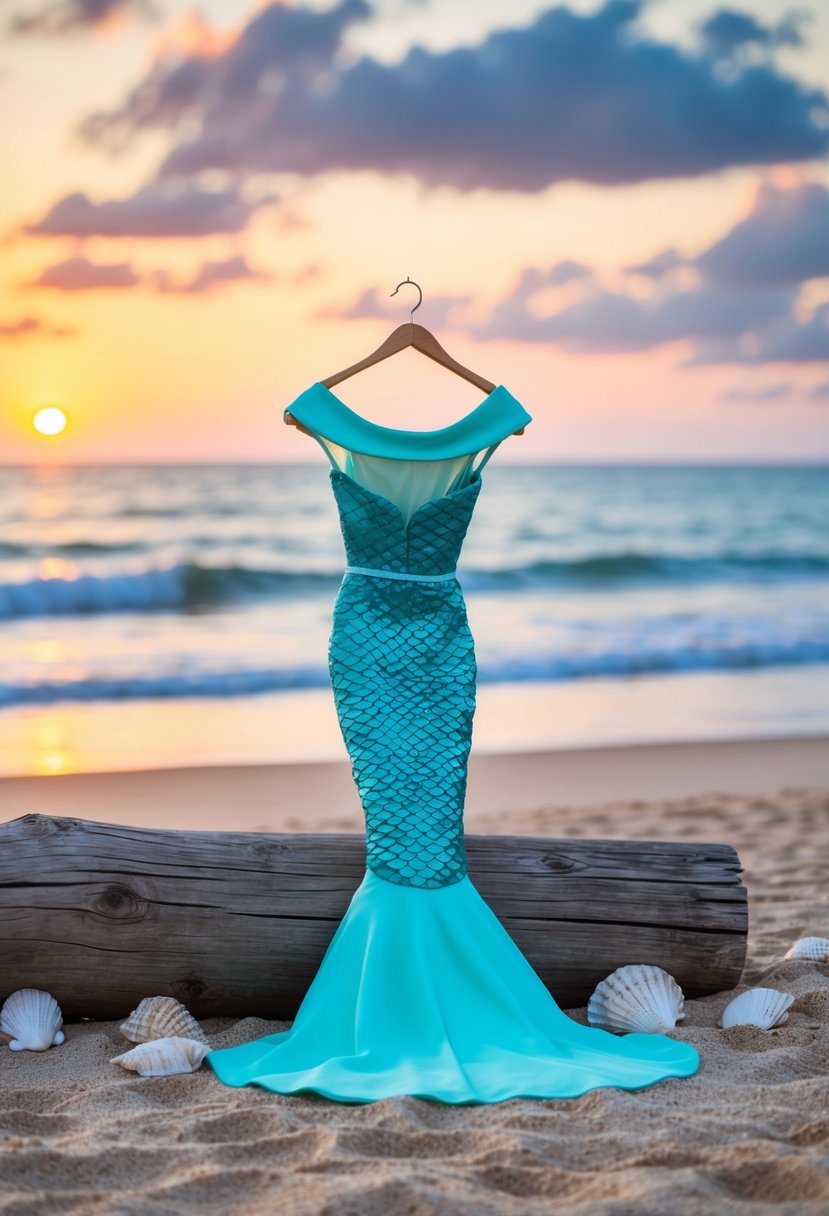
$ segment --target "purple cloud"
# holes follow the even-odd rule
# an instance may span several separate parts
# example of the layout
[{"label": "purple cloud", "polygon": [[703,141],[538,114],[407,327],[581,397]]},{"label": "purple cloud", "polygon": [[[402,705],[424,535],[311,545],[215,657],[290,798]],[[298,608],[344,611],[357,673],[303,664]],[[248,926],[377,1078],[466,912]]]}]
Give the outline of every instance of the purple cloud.
[{"label": "purple cloud", "polygon": [[50,288],[66,292],[127,289],[150,284],[158,293],[191,295],[206,294],[218,286],[243,281],[272,281],[273,275],[252,269],[242,255],[235,255],[226,259],[205,261],[188,282],[175,283],[166,269],[158,268],[145,275],[138,274],[129,262],[111,263],[94,263],[82,255],[78,255],[46,268],[39,277],[22,285],[27,289]]},{"label": "purple cloud", "polygon": [[720,399],[729,402],[764,402],[781,400],[791,396],[793,389],[793,385],[789,383],[781,383],[775,385],[753,388],[738,386],[725,391],[721,394]]},{"label": "purple cloud", "polygon": [[409,175],[429,186],[535,192],[565,179],[614,184],[699,175],[730,166],[801,161],[823,156],[829,147],[827,94],[784,75],[771,62],[742,65],[725,80],[719,68],[723,48],[764,40],[770,46],[793,40],[751,18],[751,28],[729,33],[710,24],[698,50],[682,50],[635,29],[643,0],[610,0],[594,14],[578,14],[561,5],[545,11],[527,26],[495,30],[477,44],[437,52],[415,45],[399,63],[388,64],[364,54],[353,62],[339,56],[348,27],[372,15],[366,0],[342,0],[327,12],[274,4],[255,12],[234,43],[219,55],[162,58],[116,110],[87,117],[80,133],[103,147],[124,148],[142,131],[162,128],[176,140],[158,171],[162,179],[221,168],[236,173],[285,172],[311,176],[333,170],[364,170]]},{"label": "purple cloud", "polygon": [[45,287],[67,292],[85,291],[99,289],[118,289],[131,288],[141,281],[128,262],[112,263],[94,263],[80,254],[48,267],[35,279],[23,285],[32,288]]},{"label": "purple cloud", "polygon": [[796,288],[736,291],[705,283],[690,289],[670,291],[647,300],[595,287],[573,303],[540,317],[530,307],[546,275],[525,268],[511,294],[494,306],[487,322],[470,330],[477,338],[551,344],[573,353],[600,352],[610,353],[652,349],[685,339],[695,343],[692,355],[678,366],[685,368],[710,363],[750,364],[816,362],[829,360],[829,303],[820,305],[808,321],[800,321],[795,314]]},{"label": "purple cloud", "polygon": [[738,337],[745,331],[788,316],[793,302],[793,293],[784,291],[760,293],[727,293],[704,287],[674,292],[649,300],[596,288],[565,307],[545,317],[538,317],[529,307],[544,277],[525,269],[510,295],[494,307],[488,321],[472,330],[478,338],[554,344],[572,352],[618,352],[651,349],[677,341],[727,335]]},{"label": "purple cloud", "polygon": [[804,363],[829,361],[829,302],[819,305],[808,320],[801,322],[793,315],[777,318],[774,324],[752,330],[736,341],[734,334],[715,337],[700,343],[689,360],[679,366],[685,367],[721,363],[763,364],[772,363]]},{"label": "purple cloud", "polygon": [[[644,263],[624,267],[624,274],[638,274],[653,281],[654,293],[647,298],[607,290],[590,280],[578,298],[542,317],[531,305],[542,288],[557,283],[560,264],[547,270],[524,268],[511,292],[494,306],[488,320],[473,330],[478,337],[553,344],[574,352],[608,352],[650,349],[686,339],[695,345],[683,368],[708,363],[795,363],[829,361],[829,303],[819,305],[806,321],[796,315],[795,306],[801,283],[829,273],[829,191],[821,185],[808,183],[789,190],[763,186],[751,213],[696,258],[682,257],[673,247],[662,251]],[[700,282],[681,289],[660,282],[679,266],[694,267]]]},{"label": "purple cloud", "polygon": [[40,5],[12,14],[5,31],[12,35],[61,35],[103,26],[122,16],[134,15],[153,20],[161,20],[162,12],[147,0],[52,0],[52,2]]},{"label": "purple cloud", "polygon": [[753,211],[718,241],[696,258],[694,263],[709,282],[748,288],[771,288],[822,277],[829,276],[829,191],[823,184],[806,182],[791,189],[781,189],[771,184],[762,184]]},{"label": "purple cloud", "polygon": [[86,237],[96,236],[162,238],[203,236],[218,233],[237,233],[243,230],[256,210],[277,199],[273,193],[252,201],[242,200],[234,189],[207,191],[189,183],[151,182],[129,197],[96,203],[80,192],[67,195],[58,201],[41,220],[23,227],[23,231],[32,235]]},{"label": "purple cloud", "polygon": [[655,280],[666,276],[676,269],[687,264],[687,260],[681,256],[674,247],[669,247],[642,263],[631,265],[624,268],[624,273],[631,275],[636,275]]},{"label": "purple cloud", "polygon": [[593,277],[593,269],[584,263],[568,258],[560,261],[551,268],[547,277],[547,284],[551,286],[559,286],[571,281],[589,279]]},{"label": "purple cloud", "polygon": [[0,337],[9,340],[14,340],[33,335],[53,337],[64,337],[73,335],[78,332],[76,328],[67,326],[54,325],[44,321],[40,318],[31,315],[27,315],[14,322],[0,323]]},{"label": "purple cloud", "polygon": [[[350,320],[372,318],[384,319],[391,325],[408,322],[410,309],[418,302],[415,290],[407,287],[407,293],[401,302],[402,291],[392,299],[387,298],[391,293],[381,293],[379,289],[373,287],[367,289],[359,295],[353,304],[343,307],[336,305],[325,305],[316,311],[314,319],[321,320],[344,319]],[[471,302],[471,296],[431,296],[414,314],[414,321],[433,329],[451,325],[451,315],[454,309]]]},{"label": "purple cloud", "polygon": [[[334,62],[348,27],[373,16],[367,0],[344,0],[324,12],[276,2],[256,11],[224,54],[194,54],[160,58],[117,110],[90,115],[79,125],[79,137],[114,151],[124,150],[141,131],[157,128],[174,131],[184,122],[201,125],[200,141],[205,162],[210,161],[214,167],[242,167],[249,142],[259,136],[258,126],[281,108],[288,114],[306,107],[308,99],[324,89],[326,80],[336,78]],[[273,130],[269,139],[279,145],[281,134]],[[243,164],[246,169],[267,168],[263,165]]]},{"label": "purple cloud", "polygon": [[253,270],[243,256],[237,255],[227,259],[204,262],[190,281],[182,284],[172,282],[166,269],[158,268],[150,274],[158,292],[164,294],[205,294],[212,291],[218,285],[242,281],[271,281],[274,277],[267,273]]}]

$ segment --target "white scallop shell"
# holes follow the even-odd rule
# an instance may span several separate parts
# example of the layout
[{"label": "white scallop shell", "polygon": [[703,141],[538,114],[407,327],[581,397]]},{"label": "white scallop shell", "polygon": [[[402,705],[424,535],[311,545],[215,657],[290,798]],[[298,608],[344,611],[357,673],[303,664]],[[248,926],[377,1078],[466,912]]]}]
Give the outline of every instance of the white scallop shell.
[{"label": "white scallop shell", "polygon": [[125,1068],[136,1072],[143,1076],[165,1076],[196,1071],[201,1065],[205,1056],[210,1049],[208,1044],[181,1036],[171,1036],[141,1043],[128,1051],[110,1059],[111,1063],[119,1063]]},{"label": "white scallop shell", "polygon": [[13,1050],[27,1050],[42,1051],[64,1042],[65,1036],[60,1028],[63,1021],[61,1010],[55,998],[45,991],[33,988],[24,988],[14,992],[7,998],[0,1011],[0,1030],[11,1037],[9,1047]]},{"label": "white scallop shell", "polygon": [[613,1031],[624,1032],[659,1033],[672,1028],[684,1017],[684,996],[680,987],[669,973],[657,966],[646,964],[632,964],[618,968],[598,984],[587,1005],[588,1024]]},{"label": "white scallop shell", "polygon": [[805,937],[797,940],[784,956],[785,960],[797,959],[824,962],[829,962],[829,939],[817,937]]},{"label": "white scallop shell", "polygon": [[762,987],[747,990],[736,997],[724,1008],[718,1024],[724,1028],[740,1025],[750,1025],[765,1029],[781,1024],[787,1020],[788,1016],[787,1010],[795,999],[793,995]]},{"label": "white scallop shell", "polygon": [[206,1043],[208,1042],[206,1035],[193,1015],[176,998],[169,996],[153,996],[142,999],[137,1007],[120,1027],[121,1032],[132,1042],[141,1043],[169,1037],[183,1037]]}]

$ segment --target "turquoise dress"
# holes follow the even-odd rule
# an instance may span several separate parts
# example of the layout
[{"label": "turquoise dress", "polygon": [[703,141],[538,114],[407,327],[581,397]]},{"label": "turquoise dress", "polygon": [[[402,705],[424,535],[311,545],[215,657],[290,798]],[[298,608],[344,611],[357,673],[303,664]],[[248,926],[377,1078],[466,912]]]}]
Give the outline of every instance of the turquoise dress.
[{"label": "turquoise dress", "polygon": [[503,439],[532,418],[502,385],[460,421],[430,433],[395,430],[372,423],[355,413],[319,382],[287,407],[327,453],[348,564],[334,607],[328,657],[336,709],[365,814],[367,867],[290,1028],[231,1048],[210,1050],[205,1058],[222,1083],[236,1087],[254,1084],[285,1095],[310,1090],[342,1102],[368,1102],[400,1094],[459,1104],[496,1102],[516,1097],[569,1098],[605,1085],[632,1090],[696,1072],[700,1059],[695,1047],[660,1034],[631,1033],[620,1036],[569,1019],[471,882],[465,861],[463,815],[476,689],[476,653],[455,568],[482,486],[481,469]]}]

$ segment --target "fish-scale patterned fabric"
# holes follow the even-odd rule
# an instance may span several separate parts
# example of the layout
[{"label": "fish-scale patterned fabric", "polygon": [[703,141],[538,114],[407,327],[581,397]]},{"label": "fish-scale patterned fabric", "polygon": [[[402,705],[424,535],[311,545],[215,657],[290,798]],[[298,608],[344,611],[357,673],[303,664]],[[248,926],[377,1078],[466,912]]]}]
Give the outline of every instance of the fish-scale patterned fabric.
[{"label": "fish-scale patterned fabric", "polygon": [[[403,885],[435,889],[456,883],[467,875],[463,835],[463,814],[476,691],[475,648],[460,584],[454,579],[432,583],[346,573],[334,607],[328,657],[336,709],[366,818],[367,867],[385,879]],[[399,573],[444,574],[455,568],[481,487],[480,474],[464,486],[419,506],[406,525],[397,506],[334,468],[330,475],[339,514],[348,564]]]},{"label": "fish-scale patterned fabric", "polygon": [[[573,1098],[602,1085],[636,1090],[669,1077],[690,1076],[700,1065],[696,1048],[665,1035],[634,1033],[620,1036],[569,1019],[470,880],[464,859],[462,816],[475,693],[475,656],[460,585],[455,578],[430,583],[346,572],[335,605],[329,652],[336,705],[366,815],[367,867],[289,1029],[206,1053],[206,1063],[227,1086],[257,1085],[284,1095],[311,1090],[343,1102],[366,1102],[407,1094],[451,1103],[496,1102],[517,1097]],[[480,488],[480,477],[418,507],[406,522],[399,507],[338,469],[331,472],[349,565],[406,573],[441,574],[454,569]]]}]

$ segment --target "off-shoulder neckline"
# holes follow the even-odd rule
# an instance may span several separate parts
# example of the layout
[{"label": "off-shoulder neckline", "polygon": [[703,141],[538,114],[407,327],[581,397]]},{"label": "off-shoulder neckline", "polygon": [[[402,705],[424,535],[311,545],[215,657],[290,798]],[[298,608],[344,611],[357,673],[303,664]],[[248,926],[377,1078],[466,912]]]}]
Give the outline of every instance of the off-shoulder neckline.
[{"label": "off-shoulder neckline", "polygon": [[373,422],[350,408],[337,394],[318,380],[311,385],[311,390],[320,390],[348,416],[356,420],[361,426],[381,435],[403,436],[407,438],[418,437],[426,438],[448,434],[466,424],[469,420],[490,403],[495,395],[507,391],[504,385],[498,385],[480,402],[470,411],[459,419],[443,427],[430,430],[413,430],[389,427]]},{"label": "off-shoulder neckline", "polygon": [[495,446],[510,434],[532,421],[532,417],[504,385],[499,385],[463,417],[444,427],[421,431],[389,427],[370,421],[352,409],[320,381],[316,381],[285,408],[284,415],[291,414],[328,452],[329,458],[333,459],[326,446],[329,442],[365,456],[422,461],[454,458]]}]

